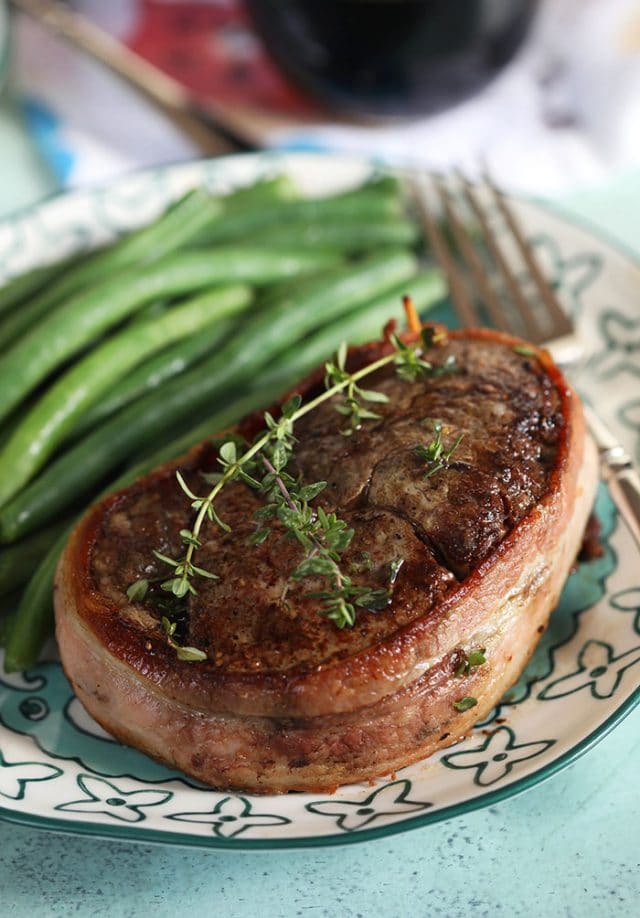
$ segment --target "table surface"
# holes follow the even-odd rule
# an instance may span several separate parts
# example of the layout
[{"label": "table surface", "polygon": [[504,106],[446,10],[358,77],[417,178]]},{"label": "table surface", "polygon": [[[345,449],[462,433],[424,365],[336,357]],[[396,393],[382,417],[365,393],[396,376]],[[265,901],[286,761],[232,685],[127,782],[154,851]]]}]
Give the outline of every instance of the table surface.
[{"label": "table surface", "polygon": [[[228,918],[254,915],[258,903],[262,918],[309,915],[348,918],[403,915],[434,916],[466,915],[541,918],[613,918],[634,913],[640,891],[640,800],[636,769],[640,754],[640,719],[638,710],[575,764],[523,795],[474,813],[387,839],[347,847],[265,853],[207,851],[89,839],[35,830],[0,822],[0,913],[13,916],[100,916],[218,914]],[[0,216],[52,192],[54,184],[35,156],[14,116],[5,107],[0,113]],[[640,175],[634,174],[561,203],[640,252]]]}]

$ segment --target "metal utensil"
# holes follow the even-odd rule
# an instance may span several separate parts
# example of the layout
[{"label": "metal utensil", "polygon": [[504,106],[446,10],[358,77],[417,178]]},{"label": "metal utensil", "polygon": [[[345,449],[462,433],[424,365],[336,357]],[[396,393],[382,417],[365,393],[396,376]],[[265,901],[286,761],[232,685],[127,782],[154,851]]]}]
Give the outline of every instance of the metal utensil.
[{"label": "metal utensil", "polygon": [[251,121],[246,118],[234,118],[233,113],[209,103],[205,106],[184,86],[130,50],[123,44],[80,14],[53,0],[11,0],[12,6],[29,15],[47,29],[70,43],[101,63],[135,88],[157,107],[190,138],[204,155],[213,155],[254,150],[259,147],[259,139],[247,128]]},{"label": "metal utensil", "polygon": [[636,542],[640,548],[640,476],[634,467],[630,456],[589,405],[583,405],[588,426],[598,448],[604,480],[607,482],[613,500]]},{"label": "metal utensil", "polygon": [[[533,343],[547,348],[558,363],[568,369],[582,356],[583,348],[578,335],[538,262],[507,199],[488,176],[484,176],[482,186],[475,186],[459,173],[449,178],[417,176],[412,181],[413,195],[421,215],[426,234],[436,257],[447,277],[452,301],[463,326],[486,325],[485,316],[496,328],[523,336]],[[640,550],[640,478],[627,452],[589,406],[584,405],[587,424],[599,450],[603,478],[607,481],[612,498]],[[512,265],[515,254],[526,269],[527,287]],[[500,218],[504,230],[499,236],[494,227],[496,217]],[[436,218],[436,208],[441,212],[443,218]]]}]

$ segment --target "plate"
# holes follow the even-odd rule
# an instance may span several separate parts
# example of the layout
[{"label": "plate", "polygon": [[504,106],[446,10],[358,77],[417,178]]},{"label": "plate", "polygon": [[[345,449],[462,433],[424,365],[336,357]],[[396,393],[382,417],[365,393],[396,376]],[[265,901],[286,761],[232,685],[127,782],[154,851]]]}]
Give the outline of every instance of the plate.
[{"label": "plate", "polygon": [[[627,714],[640,698],[640,558],[603,485],[596,499],[605,555],[572,573],[539,647],[521,680],[466,740],[372,785],[346,785],[333,795],[305,794],[265,797],[214,792],[113,741],[89,718],[73,695],[53,652],[49,661],[24,674],[0,677],[0,817],[17,823],[80,834],[228,849],[266,849],[352,843],[420,827],[511,796],[540,782],[581,755]],[[304,192],[323,193],[346,188],[365,179],[373,168],[365,162],[328,156],[265,154],[173,166],[128,177],[107,188],[74,193],[54,199],[0,224],[0,271],[5,277],[110,239],[154,217],[175,197],[199,183],[219,192],[276,172],[288,171]],[[588,229],[533,201],[514,201],[520,219],[563,300],[590,343],[591,353],[579,386],[638,461],[640,454],[640,302],[640,263]]]}]

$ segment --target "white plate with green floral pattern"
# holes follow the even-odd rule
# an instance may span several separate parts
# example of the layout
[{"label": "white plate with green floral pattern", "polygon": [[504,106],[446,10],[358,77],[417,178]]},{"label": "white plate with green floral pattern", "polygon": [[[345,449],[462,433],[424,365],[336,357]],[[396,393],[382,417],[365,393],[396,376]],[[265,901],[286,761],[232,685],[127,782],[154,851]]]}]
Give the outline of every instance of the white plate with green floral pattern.
[{"label": "white plate with green floral pattern", "polygon": [[[357,842],[411,829],[490,804],[535,785],[575,759],[617,724],[640,699],[640,556],[602,485],[596,502],[605,551],[603,557],[582,566],[570,577],[551,623],[522,679],[483,723],[464,741],[375,784],[346,786],[334,794],[295,794],[265,798],[209,790],[111,740],[87,715],[73,695],[55,657],[24,674],[0,677],[0,817],[23,824],[88,835],[234,849],[264,849]],[[152,218],[185,189],[202,183],[217,192],[274,172],[288,171],[304,191],[319,193],[345,188],[364,179],[372,168],[364,162],[324,156],[264,154],[169,167],[128,177],[107,188],[61,196],[0,224],[0,279],[105,241]],[[638,462],[640,452],[640,263],[591,231],[534,202],[514,202],[529,236],[569,310],[591,344],[592,356],[580,386]]]}]

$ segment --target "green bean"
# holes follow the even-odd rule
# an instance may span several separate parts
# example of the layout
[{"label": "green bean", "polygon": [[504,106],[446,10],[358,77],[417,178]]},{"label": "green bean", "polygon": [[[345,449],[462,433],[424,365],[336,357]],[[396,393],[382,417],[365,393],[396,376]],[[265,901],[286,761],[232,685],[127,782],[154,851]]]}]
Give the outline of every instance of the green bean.
[{"label": "green bean", "polygon": [[201,244],[228,243],[264,231],[268,234],[273,228],[288,224],[303,226],[328,220],[338,222],[342,219],[358,219],[363,222],[382,223],[389,219],[397,218],[402,215],[402,204],[396,196],[378,195],[371,192],[357,191],[325,198],[301,199],[279,202],[263,208],[239,208],[199,235],[198,239]]},{"label": "green bean", "polygon": [[359,266],[346,269],[330,283],[317,281],[313,290],[306,289],[305,295],[277,305],[246,322],[241,334],[232,338],[215,355],[124,408],[59,457],[22,493],[0,510],[0,542],[12,541],[32,531],[86,493],[111,470],[137,450],[150,444],[193,412],[203,409],[222,393],[255,377],[262,367],[284,352],[306,334],[332,318],[337,319],[384,291],[401,283],[408,284],[416,266],[415,259],[405,252],[367,258]]},{"label": "green bean", "polygon": [[21,598],[21,591],[19,590],[5,596],[0,597],[0,648],[5,647],[10,633],[14,626],[17,615],[17,611]]},{"label": "green bean", "polygon": [[[88,254],[76,255],[59,264],[43,266],[12,279],[0,289],[0,315],[22,301],[23,305],[20,311],[0,323],[0,348],[11,345],[24,331],[63,300],[86,286],[136,262],[148,264],[192,241],[230,209],[264,206],[270,203],[291,199],[293,192],[293,185],[287,176],[279,176],[241,188],[225,197],[215,198],[200,190],[191,191],[174,203],[155,221],[122,237],[109,246]],[[39,296],[26,303],[25,299],[41,290],[46,283],[56,280]]]},{"label": "green bean", "polygon": [[28,297],[36,293],[64,271],[70,260],[40,266],[13,277],[6,281],[0,288],[0,314],[4,314]]},{"label": "green bean", "polygon": [[253,206],[265,206],[276,202],[296,199],[299,195],[295,185],[289,176],[280,174],[248,185],[238,187],[219,199],[223,202],[225,216],[232,210]]},{"label": "green bean", "polygon": [[22,671],[34,665],[44,644],[53,631],[53,584],[56,567],[69,535],[69,526],[49,550],[38,566],[25,591],[13,619],[9,624],[8,633],[5,637],[5,651],[4,668],[7,673]]},{"label": "green bean", "polygon": [[221,219],[224,209],[221,201],[212,197],[201,189],[194,189],[173,203],[155,220],[123,236],[115,243],[88,256],[82,267],[82,275],[80,279],[76,273],[74,277],[75,283],[72,290],[67,290],[67,294],[99,276],[105,276],[114,270],[134,264],[145,264],[156,261],[189,242],[210,225]]},{"label": "green bean", "polygon": [[263,206],[272,201],[288,200],[290,183],[286,177],[258,182],[237,190],[224,197],[213,196],[201,189],[194,189],[173,203],[154,221],[121,237],[117,242],[86,257],[80,274],[76,273],[68,279],[69,286],[64,292],[65,296],[79,289],[88,281],[94,282],[97,277],[104,277],[114,270],[135,264],[149,264],[192,243],[211,226],[223,219],[227,212],[238,207]]},{"label": "green bean", "polygon": [[27,582],[33,574],[34,570],[62,531],[62,527],[69,524],[56,523],[45,529],[38,529],[34,534],[15,544],[4,548],[0,552],[0,596],[3,596]]},{"label": "green bean", "polygon": [[190,337],[164,349],[154,357],[144,363],[115,384],[103,398],[89,407],[72,428],[70,435],[76,440],[87,432],[131,402],[148,392],[156,389],[173,377],[177,376],[212,352],[215,347],[233,332],[234,325],[233,321],[221,321],[209,325]]},{"label": "green bean", "polygon": [[378,297],[336,321],[328,323],[265,368],[260,378],[260,385],[270,389],[279,385],[281,393],[292,386],[336,351],[342,341],[355,345],[380,338],[384,327],[389,320],[394,319],[402,326],[405,318],[403,296],[410,295],[417,310],[423,314],[446,296],[446,286],[440,272],[435,270],[423,272],[387,291]]},{"label": "green bean", "polygon": [[140,275],[138,269],[132,269],[116,280],[104,283],[71,299],[19,341],[4,357],[0,365],[0,420],[7,416],[11,410],[51,372],[87,345],[145,304],[155,299],[186,294],[208,286],[237,282],[264,284],[307,271],[312,271],[336,260],[336,256],[306,252],[275,252],[265,249],[230,247],[210,252],[183,252],[167,258],[149,267]]},{"label": "green bean", "polygon": [[169,310],[166,314],[137,327],[127,328],[92,351],[59,378],[38,401],[18,425],[0,453],[0,506],[13,496],[42,466],[88,406],[95,402],[123,374],[171,342],[190,335],[214,321],[235,313],[248,306],[252,296],[249,286],[236,285],[211,290]]},{"label": "green bean", "polygon": [[281,353],[285,347],[298,341],[315,328],[344,316],[354,309],[398,284],[408,283],[417,271],[417,259],[408,252],[388,250],[365,258],[341,275],[336,275],[331,283],[321,278],[310,284],[298,295],[295,291],[272,308],[261,312],[252,323],[251,330],[240,339],[231,341],[219,355],[218,364],[209,368],[209,384],[232,386],[253,373],[256,366],[265,366],[265,355]]},{"label": "green bean", "polygon": [[108,247],[86,255],[81,260],[77,260],[55,281],[40,294],[6,317],[0,324],[0,348],[9,347],[20,338],[22,334],[64,301],[101,281],[117,276],[118,272],[135,264],[142,265],[156,262],[166,255],[179,249],[186,241],[194,238],[222,215],[222,205],[201,191],[192,191],[172,205],[158,220],[131,233]]},{"label": "green bean", "polygon": [[[338,249],[346,253],[360,252],[380,246],[398,246],[415,244],[420,236],[416,224],[407,219],[393,217],[381,222],[364,222],[360,219],[344,219],[340,221],[325,221],[301,226],[285,223],[269,231],[268,239],[270,247],[275,248],[283,247],[289,248],[293,245],[314,247],[332,250]],[[255,237],[247,235],[245,241],[252,241]]]}]

